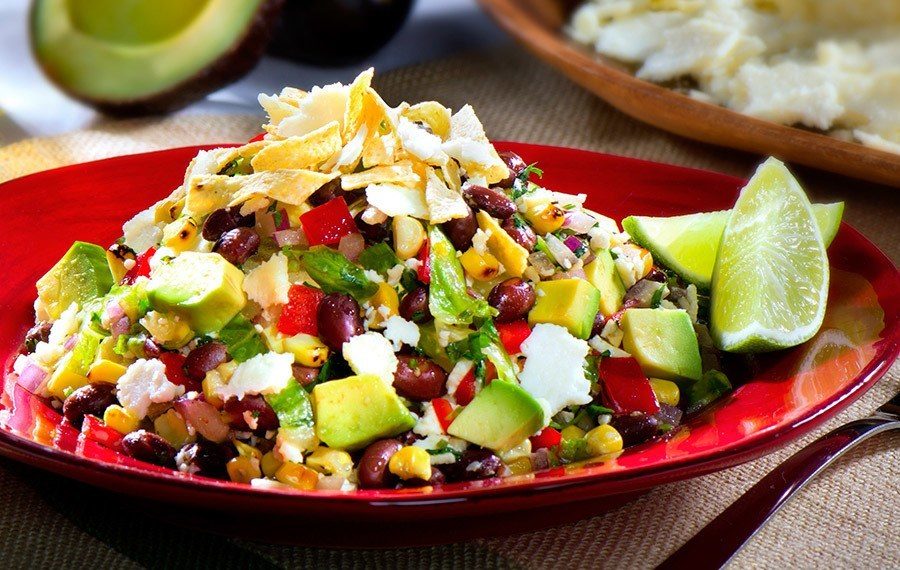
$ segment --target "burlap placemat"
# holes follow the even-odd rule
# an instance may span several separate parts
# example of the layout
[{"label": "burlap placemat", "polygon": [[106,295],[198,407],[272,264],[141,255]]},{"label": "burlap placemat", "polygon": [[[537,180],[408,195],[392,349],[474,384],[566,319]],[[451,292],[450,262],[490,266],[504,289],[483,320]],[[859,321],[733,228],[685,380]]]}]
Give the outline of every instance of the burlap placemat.
[{"label": "burlap placemat", "polygon": [[[660,487],[623,508],[567,526],[510,537],[427,548],[374,551],[280,547],[223,538],[164,524],[132,510],[108,493],[0,459],[0,557],[6,567],[108,568],[151,567],[431,567],[601,567],[644,568],[654,566],[786,457],[830,428],[868,414],[900,389],[900,366],[895,364],[886,377],[852,406],[812,434],[764,458],[722,472]],[[711,147],[662,133],[624,116],[515,49],[507,48],[389,72],[376,78],[377,87],[389,103],[437,99],[453,107],[472,102],[492,137],[586,148],[744,175],[759,161],[759,157]],[[839,461],[788,504],[731,564],[741,568],[900,568],[900,436],[896,433],[875,438]],[[25,141],[0,149],[0,180],[59,165],[132,152],[192,144],[244,140],[257,131],[263,116],[196,116],[99,124],[87,131],[48,139]],[[797,169],[817,201],[838,197],[847,201],[845,218],[886,251],[896,263],[900,256],[899,207],[894,190],[806,169]]]}]

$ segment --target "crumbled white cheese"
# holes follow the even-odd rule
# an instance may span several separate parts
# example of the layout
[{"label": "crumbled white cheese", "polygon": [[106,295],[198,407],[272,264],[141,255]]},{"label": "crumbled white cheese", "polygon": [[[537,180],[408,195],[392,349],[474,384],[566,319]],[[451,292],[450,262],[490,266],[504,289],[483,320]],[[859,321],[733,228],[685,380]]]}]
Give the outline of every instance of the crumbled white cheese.
[{"label": "crumbled white cheese", "polygon": [[369,269],[365,269],[364,273],[369,280],[375,283],[379,283],[384,282],[384,278],[376,271]]},{"label": "crumbled white cheese", "polygon": [[303,98],[290,114],[279,121],[275,130],[276,134],[282,137],[301,136],[313,131],[333,121],[338,121],[342,126],[349,93],[349,86],[345,86],[338,83],[314,88]]},{"label": "crumbled white cheese", "polygon": [[567,406],[586,404],[591,401],[590,390],[590,381],[585,375],[583,364],[589,350],[588,343],[573,336],[563,327],[553,324],[542,323],[535,326],[528,338],[522,344],[522,352],[527,358],[523,369],[519,376],[522,387],[538,400],[545,409],[545,423],[555,414]]},{"label": "crumbled white cheese", "polygon": [[275,480],[264,478],[251,479],[250,483],[251,487],[258,489],[271,490],[294,490],[294,488],[286,484]]},{"label": "crumbled white cheese", "polygon": [[377,376],[389,386],[393,386],[394,374],[399,364],[390,341],[381,334],[371,331],[353,337],[342,345],[342,355],[356,374],[371,374]]},{"label": "crumbled white cheese", "polygon": [[176,385],[168,380],[165,373],[165,365],[159,360],[151,360],[139,359],[130,365],[119,379],[117,383],[117,396],[120,403],[124,408],[137,417],[142,418],[146,416],[150,404],[168,402],[183,394],[185,390],[183,386]]},{"label": "crumbled white cheese", "polygon": [[238,364],[227,383],[216,387],[215,391],[218,396],[224,400],[234,397],[241,399],[246,395],[267,394],[276,394],[285,388],[293,377],[292,365],[294,361],[293,355],[273,352],[259,354],[242,363]]},{"label": "crumbled white cheese", "polygon": [[287,257],[279,251],[269,259],[248,273],[243,280],[243,288],[249,299],[257,303],[264,309],[274,306],[288,303],[288,293],[290,286]]},{"label": "crumbled white cheese", "polygon": [[439,436],[443,434],[443,430],[437,417],[435,410],[430,402],[423,403],[423,413],[414,426],[412,431],[417,434],[423,436],[430,436],[434,435]]},{"label": "crumbled white cheese", "polygon": [[404,149],[414,156],[426,162],[435,160],[440,155],[442,141],[438,136],[428,132],[405,117],[401,117],[397,126],[397,133]]},{"label": "crumbled white cheese", "polygon": [[425,193],[425,197],[429,212],[429,219],[434,224],[440,224],[453,219],[467,217],[469,209],[460,193],[449,188],[433,169],[428,167]]},{"label": "crumbled white cheese", "polygon": [[81,318],[79,312],[79,307],[77,303],[72,303],[62,312],[57,320],[52,325],[47,342],[52,345],[57,345],[62,346],[69,337],[77,331],[81,323]]},{"label": "crumbled white cheese", "polygon": [[615,347],[620,347],[624,337],[624,333],[618,325],[618,323],[613,319],[608,319],[603,328],[600,334],[600,336],[610,344]]},{"label": "crumbled white cheese", "polygon": [[399,316],[395,315],[389,317],[384,323],[385,327],[383,334],[393,345],[395,351],[399,351],[403,344],[413,347],[417,346],[420,338],[420,331],[418,325]]},{"label": "crumbled white cheese", "polygon": [[387,283],[393,287],[395,287],[399,284],[406,267],[403,263],[398,263],[387,271]]},{"label": "crumbled white cheese", "polygon": [[486,231],[478,227],[472,239],[472,247],[478,254],[483,256],[488,253],[488,241],[491,236],[492,232],[490,229]]},{"label": "crumbled white cheese", "polygon": [[474,365],[472,361],[465,359],[460,359],[454,366],[447,378],[446,384],[447,394],[451,395],[455,393],[461,381],[472,369]]},{"label": "crumbled white cheese", "polygon": [[588,342],[591,348],[592,348],[602,355],[608,352],[608,356],[613,357],[627,357],[631,355],[625,351],[610,344],[600,337],[595,335]]},{"label": "crumbled white cheese", "polygon": [[152,207],[139,213],[125,223],[122,228],[124,237],[125,244],[139,254],[144,252],[159,243],[162,236],[162,225],[155,223],[155,217]]}]

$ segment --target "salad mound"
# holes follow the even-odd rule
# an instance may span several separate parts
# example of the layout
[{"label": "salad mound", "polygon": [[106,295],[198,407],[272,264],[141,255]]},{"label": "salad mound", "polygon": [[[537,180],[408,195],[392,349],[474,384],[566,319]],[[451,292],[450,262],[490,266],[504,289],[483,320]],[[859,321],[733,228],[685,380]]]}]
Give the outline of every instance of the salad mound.
[{"label": "salad mound", "polygon": [[65,421],[98,444],[136,459],[185,472],[264,487],[342,490],[422,486],[527,473],[556,465],[606,457],[676,429],[682,417],[712,402],[730,389],[706,325],[708,299],[632,241],[614,220],[584,207],[586,196],[561,193],[540,186],[541,169],[511,152],[496,152],[470,105],[453,112],[435,101],[389,107],[371,87],[372,69],[347,85],[333,84],[306,92],[291,88],[258,98],[269,117],[264,138],[238,147],[201,151],[188,166],[182,186],[123,225],[123,237],[109,248],[78,241],[37,284],[36,321],[14,366],[18,384],[62,410]]}]

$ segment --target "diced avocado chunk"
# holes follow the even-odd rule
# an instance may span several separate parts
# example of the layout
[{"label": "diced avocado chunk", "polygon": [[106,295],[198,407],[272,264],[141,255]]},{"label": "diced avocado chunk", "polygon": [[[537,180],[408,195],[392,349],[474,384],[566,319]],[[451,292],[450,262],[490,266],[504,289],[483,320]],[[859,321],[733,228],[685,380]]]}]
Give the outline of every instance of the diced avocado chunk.
[{"label": "diced avocado chunk", "polygon": [[541,323],[556,324],[567,328],[572,335],[581,339],[587,339],[590,335],[596,315],[601,302],[601,294],[599,290],[586,280],[575,278],[540,282],[536,284],[536,303],[529,313],[528,320],[530,325]]},{"label": "diced avocado chunk", "polygon": [[623,349],[634,356],[647,376],[669,380],[699,380],[702,375],[701,360],[698,341],[689,315],[685,311],[674,309],[627,309],[622,317],[620,326],[624,334]]},{"label": "diced avocado chunk", "polygon": [[350,450],[359,449],[378,439],[394,436],[409,430],[415,425],[415,420],[393,389],[375,375],[359,375],[315,385],[312,396],[316,419],[316,434],[321,441],[333,448]]},{"label": "diced avocado chunk", "polygon": [[606,318],[614,314],[622,307],[626,290],[616,268],[611,253],[608,249],[598,251],[595,259],[584,267],[587,278],[600,292],[600,311]]},{"label": "diced avocado chunk", "polygon": [[75,301],[82,307],[86,302],[105,295],[113,286],[113,277],[108,264],[105,251],[102,247],[84,242],[75,242],[66,253],[37,283],[38,296],[52,320],[59,318],[60,314]]},{"label": "diced avocado chunk", "polygon": [[185,252],[171,260],[160,264],[152,271],[147,290],[148,298],[152,307],[159,312],[176,314],[190,323],[191,329],[201,335],[217,331],[227,324],[245,305],[246,299],[242,289],[243,273],[217,253]]},{"label": "diced avocado chunk", "polygon": [[507,450],[520,444],[543,427],[544,411],[539,402],[520,386],[511,382],[497,380],[484,387],[452,422],[447,431],[451,435],[490,449],[501,451]]},{"label": "diced avocado chunk", "polygon": [[71,351],[62,358],[47,383],[47,390],[52,396],[64,400],[72,391],[89,383],[89,372],[99,351],[99,347],[105,336],[89,326],[85,326],[78,332],[78,339]]}]

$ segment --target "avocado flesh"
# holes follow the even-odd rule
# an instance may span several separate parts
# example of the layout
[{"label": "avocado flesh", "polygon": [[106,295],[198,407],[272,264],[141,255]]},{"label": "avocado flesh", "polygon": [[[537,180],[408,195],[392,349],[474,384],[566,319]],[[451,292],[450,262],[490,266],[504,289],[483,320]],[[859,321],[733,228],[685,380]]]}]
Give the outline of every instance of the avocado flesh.
[{"label": "avocado flesh", "polygon": [[555,324],[567,328],[572,335],[581,339],[588,339],[601,302],[601,293],[589,282],[583,279],[573,278],[538,282],[536,286],[537,298],[535,304],[528,314],[528,322],[532,326],[539,323]]},{"label": "avocado flesh", "polygon": [[622,306],[626,290],[616,268],[611,253],[608,249],[597,252],[596,257],[593,261],[584,267],[585,273],[588,279],[600,292],[600,311],[604,317],[609,317],[616,313]]},{"label": "avocado flesh", "polygon": [[394,436],[409,430],[415,425],[415,419],[406,408],[394,390],[375,375],[360,375],[323,383],[315,386],[311,395],[315,412],[317,437],[331,448],[351,450],[359,449],[378,439]]},{"label": "avocado flesh", "polygon": [[55,321],[74,301],[81,308],[86,302],[105,295],[113,286],[113,277],[108,264],[105,251],[102,247],[84,242],[75,242],[66,253],[37,283],[38,296],[51,318]]},{"label": "avocado flesh", "polygon": [[186,252],[167,262],[163,262],[152,271],[147,288],[147,295],[151,308],[162,313],[172,313],[186,320],[193,331],[202,334],[218,331],[230,321],[245,305],[246,299],[242,289],[243,273],[217,253]]},{"label": "avocado flesh", "polygon": [[637,360],[645,374],[649,377],[675,381],[698,380],[702,377],[701,359],[698,340],[689,316],[685,311],[673,309],[627,309],[622,317],[620,325],[624,334],[623,348]]},{"label": "avocado flesh", "polygon": [[184,105],[238,78],[253,67],[264,51],[270,27],[281,7],[281,0],[36,0],[32,8],[30,27],[33,51],[46,74],[72,96],[113,114],[137,114],[170,110]]},{"label": "avocado flesh", "polygon": [[520,444],[543,427],[544,411],[540,404],[526,391],[518,385],[511,382],[497,380],[484,387],[453,421],[447,431],[451,435],[496,451],[505,451]]}]

